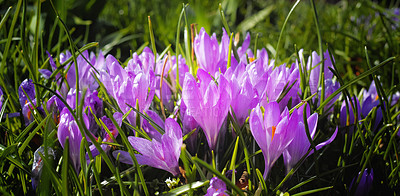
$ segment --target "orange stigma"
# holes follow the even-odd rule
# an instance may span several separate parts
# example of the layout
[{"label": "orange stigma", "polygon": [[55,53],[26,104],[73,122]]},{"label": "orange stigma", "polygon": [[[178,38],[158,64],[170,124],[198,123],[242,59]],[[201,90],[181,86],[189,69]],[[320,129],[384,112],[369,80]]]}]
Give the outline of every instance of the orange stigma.
[{"label": "orange stigma", "polygon": [[32,119],[31,116],[31,112],[30,109],[27,113],[27,117],[30,121]]},{"label": "orange stigma", "polygon": [[275,126],[272,126],[272,132],[271,143],[273,139],[275,134],[276,128]]},{"label": "orange stigma", "polygon": [[376,101],[380,98],[378,97],[380,96],[376,95],[375,100]]},{"label": "orange stigma", "polygon": [[253,57],[249,57],[249,59],[250,63],[254,61],[255,59]]}]

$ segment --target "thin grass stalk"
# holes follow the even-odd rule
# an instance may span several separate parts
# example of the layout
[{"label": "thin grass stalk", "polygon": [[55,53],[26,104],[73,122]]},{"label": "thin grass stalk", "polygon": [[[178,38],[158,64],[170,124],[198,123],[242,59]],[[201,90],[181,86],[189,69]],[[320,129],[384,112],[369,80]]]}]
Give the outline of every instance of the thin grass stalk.
[{"label": "thin grass stalk", "polygon": [[[319,79],[318,86],[321,87],[321,92],[320,103],[322,104],[324,101],[325,97],[325,93],[324,80],[325,82],[324,73],[324,67],[325,69],[324,60],[325,62],[324,57],[323,49],[322,40],[319,23],[319,20],[317,12],[315,5],[314,0],[310,0],[311,6],[313,10],[314,22],[315,22],[318,40],[320,57],[321,62],[322,62],[320,66],[320,74]],[[323,108],[322,108],[321,113],[322,115],[323,109]]]},{"label": "thin grass stalk", "polygon": [[[301,0],[297,0],[294,5],[293,5],[291,9],[286,17],[282,27],[280,33],[277,44],[275,52],[275,59],[278,59],[279,55],[278,57],[280,44],[283,34],[283,32],[287,24],[289,18],[293,12],[295,8],[296,8],[300,1]],[[276,65],[278,64],[277,62]]]}]

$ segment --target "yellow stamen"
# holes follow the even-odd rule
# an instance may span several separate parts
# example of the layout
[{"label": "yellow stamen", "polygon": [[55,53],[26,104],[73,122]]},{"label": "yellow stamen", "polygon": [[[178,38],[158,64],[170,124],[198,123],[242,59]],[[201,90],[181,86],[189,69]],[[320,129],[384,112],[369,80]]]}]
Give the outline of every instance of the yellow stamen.
[{"label": "yellow stamen", "polygon": [[249,59],[250,63],[254,61],[255,59],[253,57],[249,57]]}]

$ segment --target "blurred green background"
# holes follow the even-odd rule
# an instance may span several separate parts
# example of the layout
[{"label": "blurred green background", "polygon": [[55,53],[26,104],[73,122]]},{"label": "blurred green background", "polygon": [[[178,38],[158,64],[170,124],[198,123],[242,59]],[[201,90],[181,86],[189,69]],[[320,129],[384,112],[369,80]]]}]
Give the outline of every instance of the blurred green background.
[{"label": "blurred green background", "polygon": [[[208,33],[215,32],[220,40],[223,26],[219,10],[220,3],[232,32],[240,33],[242,41],[246,31],[250,33],[252,38],[250,48],[254,48],[255,36],[259,34],[257,49],[266,48],[271,56],[275,56],[275,49],[283,23],[295,1],[232,0],[218,1],[211,1],[191,0],[182,2],[177,0],[166,1],[162,0],[121,0],[117,1],[97,0],[54,0],[53,2],[61,17],[66,23],[79,48],[89,42],[99,42],[98,50],[112,54],[123,61],[129,58],[131,53],[150,43],[148,16],[151,17],[157,50],[161,52],[170,43],[175,50],[176,29],[180,13],[184,4],[188,4],[186,11],[187,19],[189,24],[196,23],[198,31],[203,26]],[[398,1],[380,1],[376,2],[368,0],[354,1],[332,1],[316,1],[316,7],[318,14],[324,49],[331,48],[339,70],[344,78],[351,79],[367,69],[364,47],[368,48],[371,61],[374,65],[388,58],[399,54],[399,28]],[[316,28],[313,18],[313,11],[309,1],[301,1],[294,10],[284,30],[278,58],[283,62],[294,62],[296,50],[303,48],[307,56],[312,51],[318,51],[318,44]],[[60,28],[49,0],[41,0],[41,11],[40,40],[44,47],[40,49],[42,55],[47,49],[54,56],[70,46],[65,36],[59,33]],[[37,10],[37,1],[28,0],[26,8],[26,15],[28,30],[25,35],[32,42],[35,29]],[[18,1],[9,1],[1,0],[0,14],[3,16],[9,6],[14,6],[13,13]],[[2,39],[6,39],[11,20],[7,20],[0,33]],[[380,71],[379,75],[393,75],[393,66]],[[18,36],[21,32],[18,21],[14,33]],[[383,78],[383,82],[389,84],[393,81],[389,78]],[[60,34],[63,37],[63,45],[59,45]],[[396,73],[394,83],[398,84],[398,73]],[[359,85],[365,88],[367,83],[360,82]],[[4,49],[5,44],[0,44],[0,48]],[[181,42],[184,34],[181,33]]]}]

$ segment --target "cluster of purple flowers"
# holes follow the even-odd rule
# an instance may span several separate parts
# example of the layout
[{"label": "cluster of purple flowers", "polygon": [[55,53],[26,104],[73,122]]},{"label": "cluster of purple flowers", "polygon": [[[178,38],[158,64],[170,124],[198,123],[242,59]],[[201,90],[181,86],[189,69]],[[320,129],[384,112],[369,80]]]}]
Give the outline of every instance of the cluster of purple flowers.
[{"label": "cluster of purple flowers", "polygon": [[[340,87],[330,69],[334,61],[326,51],[321,59],[315,51],[305,60],[302,49],[298,52],[299,60],[289,65],[276,65],[274,59],[269,58],[267,51],[263,49],[255,51],[256,55],[248,48],[250,44],[250,34],[246,36],[236,55],[229,51],[229,37],[224,30],[219,44],[215,34],[209,36],[203,28],[194,40],[193,46],[197,67],[190,71],[185,59],[181,56],[169,56],[159,57],[146,47],[141,54],[134,53],[127,64],[123,65],[111,55],[105,57],[101,52],[97,57],[92,53],[84,52],[74,61],[69,60],[72,55],[68,52],[61,54],[57,62],[49,55],[51,70],[39,70],[45,79],[54,78],[58,85],[57,94],[48,99],[47,104],[40,104],[36,101],[35,86],[30,79],[23,81],[18,92],[23,115],[26,125],[34,121],[36,115],[50,114],[58,126],[57,135],[62,148],[69,137],[69,155],[75,169],[78,173],[82,163],[79,155],[82,138],[87,134],[91,134],[101,142],[101,148],[106,152],[111,151],[111,144],[118,135],[118,129],[104,113],[103,101],[99,95],[98,89],[102,88],[115,104],[111,104],[112,116],[120,127],[124,120],[133,126],[138,126],[148,137],[128,136],[129,142],[138,153],[136,157],[138,163],[165,170],[175,176],[179,174],[179,159],[184,135],[197,129],[185,142],[190,146],[195,142],[199,127],[204,133],[210,151],[216,150],[220,138],[227,130],[227,116],[232,115],[239,126],[243,126],[248,123],[254,139],[262,151],[265,162],[264,178],[266,178],[277,160],[282,155],[288,173],[310,149],[310,140],[315,138],[318,126],[318,114],[311,112],[310,104],[300,105],[304,93],[309,95],[316,94],[310,102],[318,106],[320,97],[328,97]],[[364,93],[361,106],[356,96],[352,100],[358,112],[358,120],[367,116],[372,109],[377,106],[374,127],[377,128],[382,120],[382,112],[380,108],[375,83]],[[355,123],[353,108],[344,102],[341,109],[340,120],[342,128]],[[223,194],[226,189],[225,185],[218,179],[212,178],[211,189],[206,193],[211,195],[215,192]],[[133,164],[129,153],[121,150],[114,150],[112,155],[124,163]],[[165,110],[171,116],[162,118],[157,112],[157,106],[154,100],[161,100]],[[329,139],[315,146],[316,151],[336,139],[337,127]],[[325,112],[332,113],[334,104],[340,95],[336,95],[324,108]],[[131,109],[133,108],[150,117],[154,122],[149,122]],[[90,152],[93,156],[100,155],[98,149],[91,143]],[[324,64],[324,76],[320,79],[320,70]],[[4,98],[0,88],[0,108]],[[301,82],[309,86],[308,91],[301,87]],[[78,106],[83,107],[82,114],[77,114]],[[63,71],[51,75],[63,65]],[[60,98],[64,98],[68,108]],[[85,122],[80,127],[78,121]],[[175,83],[178,76],[180,84]],[[301,79],[301,73],[307,77]],[[320,87],[323,82],[324,90]],[[161,60],[155,62],[156,57]],[[85,128],[90,131],[84,133]]]}]

